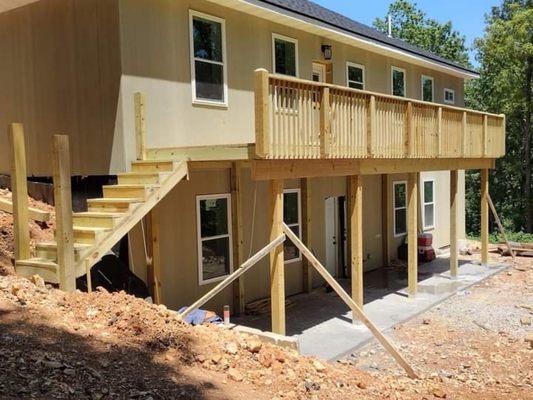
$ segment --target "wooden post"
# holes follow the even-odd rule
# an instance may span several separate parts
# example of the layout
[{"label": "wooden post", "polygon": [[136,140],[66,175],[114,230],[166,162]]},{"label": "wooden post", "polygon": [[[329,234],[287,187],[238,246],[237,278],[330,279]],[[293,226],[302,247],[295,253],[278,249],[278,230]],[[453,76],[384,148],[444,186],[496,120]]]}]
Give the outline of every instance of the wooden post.
[{"label": "wooden post", "polygon": [[413,157],[414,153],[414,147],[415,139],[414,135],[413,114],[413,105],[411,101],[408,101],[406,111],[406,128],[405,132],[406,136],[405,145],[405,154],[407,158]]},{"label": "wooden post", "polygon": [[30,258],[29,211],[27,184],[27,170],[25,146],[23,125],[18,123],[9,124],[9,138],[11,146],[11,182],[13,213],[14,235],[14,255],[16,261]]},{"label": "wooden post", "polygon": [[483,117],[482,139],[482,157],[487,157],[488,147],[488,118],[487,114],[484,114]]},{"label": "wooden post", "polygon": [[458,269],[458,249],[457,226],[457,218],[458,200],[459,202],[458,193],[458,170],[451,170],[450,173],[450,273],[452,277],[457,277]]},{"label": "wooden post", "polygon": [[[283,335],[285,335],[285,293],[284,270],[284,249],[282,243],[270,252],[270,273],[271,305],[272,332]],[[271,197],[270,201],[271,221],[271,227],[270,240],[272,241],[283,234],[283,180],[271,180]]]},{"label": "wooden post", "polygon": [[[351,259],[351,276],[352,298],[357,305],[362,309],[364,300],[363,277],[363,245],[362,222],[363,217],[362,208],[362,198],[363,194],[362,181],[362,176],[358,175],[350,176],[350,199],[349,203],[350,217],[350,229],[351,233],[350,237]],[[355,323],[355,314],[354,321]]]},{"label": "wooden post", "polygon": [[329,156],[331,148],[331,122],[330,113],[331,109],[330,100],[330,91],[329,87],[323,87],[322,90],[321,106],[320,111],[320,136],[321,156],[324,158]]},{"label": "wooden post", "polygon": [[91,263],[89,258],[86,258],[85,261],[86,274],[87,290],[88,293],[92,293],[93,289],[92,288],[92,284],[91,267]]},{"label": "wooden post", "polygon": [[161,294],[161,283],[160,272],[161,266],[160,243],[160,216],[159,205],[157,205],[149,212],[150,224],[151,257],[151,269],[153,276],[153,287],[154,303],[159,305],[162,301]]},{"label": "wooden post", "polygon": [[[241,194],[242,182],[242,169],[241,162],[236,161],[232,165],[230,176],[230,181],[232,197],[232,221],[233,237],[234,271],[244,263],[244,242],[242,208],[242,198]],[[244,275],[237,280],[235,280],[233,285],[234,303],[233,311],[235,315],[239,315],[244,311],[245,303],[245,288]]]},{"label": "wooden post", "polygon": [[489,184],[489,173],[488,169],[482,169],[481,172],[481,263],[484,265],[488,264],[488,260],[489,224],[489,208],[488,204]]},{"label": "wooden post", "polygon": [[263,158],[267,157],[270,152],[270,118],[269,85],[269,72],[265,69],[256,69],[254,75],[255,79],[255,123],[256,145],[256,153],[258,157]]},{"label": "wooden post", "polygon": [[467,134],[467,113],[465,110],[462,115],[462,121],[461,148],[461,157],[465,157],[466,155]]},{"label": "wooden post", "polygon": [[499,230],[507,246],[509,252],[513,259],[513,262],[515,259],[515,254],[510,243],[507,238],[504,228],[499,217],[497,213],[493,202],[491,198],[490,194],[488,194],[487,197],[488,202],[493,215],[494,219],[497,224]]},{"label": "wooden post", "polygon": [[367,137],[367,156],[374,156],[374,143],[376,136],[376,99],[374,95],[371,94],[369,104],[368,122]]},{"label": "wooden post", "polygon": [[436,146],[436,157],[441,157],[442,149],[442,111],[443,111],[442,107],[438,107],[437,116],[437,125]]},{"label": "wooden post", "polygon": [[418,184],[417,177],[417,173],[408,173],[407,198],[407,211],[408,245],[408,289],[409,297],[414,297],[417,292],[417,280],[418,276],[417,265],[418,258],[417,239],[417,190]]},{"label": "wooden post", "polygon": [[137,160],[146,160],[146,128],[145,105],[145,95],[137,91],[134,95],[135,117],[136,146]]},{"label": "wooden post", "polygon": [[392,204],[388,182],[388,175],[386,174],[381,175],[382,191],[381,206],[382,224],[382,228],[381,232],[382,236],[382,263],[386,266],[390,266],[389,239],[389,232],[390,228],[389,219],[389,210]]},{"label": "wooden post", "polygon": [[74,244],[72,209],[69,138],[65,135],[54,135],[53,140],[53,175],[56,222],[57,260],[59,271],[59,285],[61,290],[71,292],[75,291],[76,287]]},{"label": "wooden post", "polygon": [[[311,178],[301,178],[302,218],[302,237],[305,244],[308,248],[311,248],[312,229],[311,206],[311,197],[312,193],[311,184]],[[313,283],[313,269],[308,260],[304,257],[302,267],[302,283],[303,285],[302,289],[304,293],[309,293],[312,291]]]}]

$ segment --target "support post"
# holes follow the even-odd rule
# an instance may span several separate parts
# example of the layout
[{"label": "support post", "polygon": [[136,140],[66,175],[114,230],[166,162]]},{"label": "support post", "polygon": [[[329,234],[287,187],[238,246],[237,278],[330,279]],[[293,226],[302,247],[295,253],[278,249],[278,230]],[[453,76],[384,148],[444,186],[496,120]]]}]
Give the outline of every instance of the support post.
[{"label": "support post", "polygon": [[76,285],[73,226],[70,163],[69,138],[65,135],[54,135],[53,140],[53,175],[56,222],[57,260],[59,272],[59,285],[61,290],[71,292],[75,291]]},{"label": "support post", "polygon": [[[362,198],[363,194],[362,181],[362,176],[358,175],[350,176],[350,200],[349,204],[350,216],[350,229],[351,233],[350,237],[351,259],[351,282],[352,298],[357,305],[362,309],[364,300],[363,283],[363,245],[362,222],[363,215],[362,210]],[[355,322],[356,316],[353,316]]]},{"label": "support post", "polygon": [[417,240],[417,192],[418,184],[417,177],[417,173],[408,173],[407,198],[408,251],[408,289],[409,297],[413,297],[416,296],[417,290],[417,277],[418,273],[417,268],[418,257]]},{"label": "support post", "polygon": [[[272,332],[283,335],[285,335],[285,292],[284,269],[284,249],[282,243],[273,249],[270,253],[270,279],[271,301]],[[271,183],[270,193],[271,197],[270,202],[271,226],[270,241],[274,241],[278,237],[283,234],[283,180],[272,180]]]},{"label": "support post", "polygon": [[458,195],[458,170],[451,170],[450,173],[450,273],[453,278],[457,277],[458,271],[458,249],[457,226]]},{"label": "support post", "polygon": [[[302,178],[301,181],[302,215],[302,237],[305,244],[308,248],[311,248],[312,227],[311,210],[311,198],[312,194],[311,183],[311,178]],[[303,293],[309,293],[312,291],[313,283],[313,269],[308,260],[304,257],[302,267],[302,273]]]},{"label": "support post", "polygon": [[257,69],[254,74],[255,86],[255,123],[256,145],[256,153],[258,157],[264,158],[269,155],[270,143],[270,113],[269,109],[270,105],[269,98],[269,72],[265,69]]},{"label": "support post", "polygon": [[157,205],[149,212],[150,224],[151,257],[151,270],[153,274],[153,287],[154,303],[159,305],[162,301],[161,294],[161,289],[160,270],[161,266],[160,243],[160,218],[159,205]]},{"label": "support post", "polygon": [[390,192],[388,182],[388,175],[386,174],[381,175],[382,191],[381,207],[382,207],[381,213],[382,219],[382,228],[381,232],[382,238],[382,263],[386,266],[390,265],[389,238],[390,225],[389,222],[390,221],[389,212],[390,206],[392,205],[392,201],[390,197]]},{"label": "support post", "polygon": [[[242,168],[241,163],[237,161],[232,164],[230,175],[230,180],[232,196],[232,221],[233,237],[234,271],[244,263],[244,242],[242,208],[242,199],[241,195],[242,181]],[[235,315],[239,315],[244,311],[245,303],[245,285],[244,276],[242,276],[235,280],[233,285],[234,303],[233,311]]]},{"label": "support post", "polygon": [[30,259],[29,213],[27,183],[27,170],[25,146],[23,125],[18,123],[9,124],[9,138],[11,146],[11,183],[13,211],[14,237],[14,252],[15,260]]},{"label": "support post", "polygon": [[489,208],[488,204],[489,184],[489,173],[488,169],[482,169],[481,172],[481,262],[484,266],[488,264],[489,221]]},{"label": "support post", "polygon": [[326,158],[329,154],[331,149],[331,124],[330,113],[331,109],[330,96],[330,91],[329,87],[323,87],[322,92],[320,114],[320,140],[321,156]]},{"label": "support post", "polygon": [[134,95],[135,121],[136,143],[136,152],[138,160],[146,160],[146,128],[145,105],[145,95],[137,91]]}]

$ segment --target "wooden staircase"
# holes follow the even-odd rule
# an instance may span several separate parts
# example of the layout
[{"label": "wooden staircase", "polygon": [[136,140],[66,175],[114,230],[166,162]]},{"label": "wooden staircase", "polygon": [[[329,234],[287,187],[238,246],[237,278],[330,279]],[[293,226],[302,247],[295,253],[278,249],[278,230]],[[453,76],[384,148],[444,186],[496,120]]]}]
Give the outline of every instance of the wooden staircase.
[{"label": "wooden staircase", "polygon": [[[79,277],[86,274],[87,268],[95,264],[155,206],[167,194],[182,180],[188,178],[187,162],[165,161],[134,161],[132,165],[132,171],[118,175],[118,184],[103,186],[103,198],[91,199],[87,200],[88,212],[73,213],[73,227],[75,262],[75,276]],[[57,242],[36,244],[36,257],[16,261],[16,270],[18,274],[27,277],[37,274],[41,275],[45,281],[52,283],[59,283],[59,267],[57,263]]]}]

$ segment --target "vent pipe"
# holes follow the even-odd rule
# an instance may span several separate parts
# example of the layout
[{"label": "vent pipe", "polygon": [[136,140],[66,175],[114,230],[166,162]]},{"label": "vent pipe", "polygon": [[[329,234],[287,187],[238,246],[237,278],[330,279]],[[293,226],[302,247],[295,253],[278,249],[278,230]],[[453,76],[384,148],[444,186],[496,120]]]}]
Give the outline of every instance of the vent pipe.
[{"label": "vent pipe", "polygon": [[391,37],[392,39],[392,18],[390,14],[388,16],[388,37]]}]

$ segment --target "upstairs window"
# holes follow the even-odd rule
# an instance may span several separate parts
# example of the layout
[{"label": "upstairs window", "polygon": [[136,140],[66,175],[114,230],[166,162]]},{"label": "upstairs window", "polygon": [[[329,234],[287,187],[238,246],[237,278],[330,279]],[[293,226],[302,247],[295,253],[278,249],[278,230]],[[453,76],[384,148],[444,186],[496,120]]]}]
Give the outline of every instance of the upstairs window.
[{"label": "upstairs window", "polygon": [[405,181],[400,182],[394,182],[394,193],[393,202],[394,214],[393,218],[394,220],[394,236],[401,236],[407,233],[407,200],[406,187],[407,185]]},{"label": "upstairs window", "polygon": [[421,85],[422,99],[423,101],[432,102],[434,101],[434,79],[431,77],[422,75],[421,80]]},{"label": "upstairs window", "polygon": [[193,102],[199,103],[218,104],[227,105],[227,98],[225,40],[225,24],[224,20],[194,11],[190,11],[190,26],[191,70],[192,80]]},{"label": "upstairs window", "polygon": [[424,229],[433,229],[435,226],[435,207],[434,192],[435,184],[434,180],[425,180],[423,187],[423,194],[424,204],[423,208],[424,212],[424,219],[423,223]]},{"label": "upstairs window", "polygon": [[451,89],[445,88],[444,91],[444,102],[448,104],[455,104],[455,91]]},{"label": "upstairs window", "polygon": [[364,90],[365,86],[364,82],[365,74],[365,70],[364,66],[352,63],[347,63],[347,85],[351,88],[359,89]]},{"label": "upstairs window", "polygon": [[231,223],[231,203],[229,194],[215,195],[197,196],[197,216],[199,279],[200,284],[205,284],[220,280],[232,272],[232,246]]},{"label": "upstairs window", "polygon": [[391,70],[391,89],[393,95],[397,96],[406,97],[406,72],[404,69],[393,66]]},{"label": "upstairs window", "polygon": [[[288,189],[284,191],[283,214],[284,223],[301,239],[301,212],[300,189]],[[298,248],[289,240],[284,241],[284,258],[285,262],[292,262],[301,260],[301,256]]]},{"label": "upstairs window", "polygon": [[273,33],[273,57],[274,73],[298,77],[298,41],[294,39],[279,35]]}]

